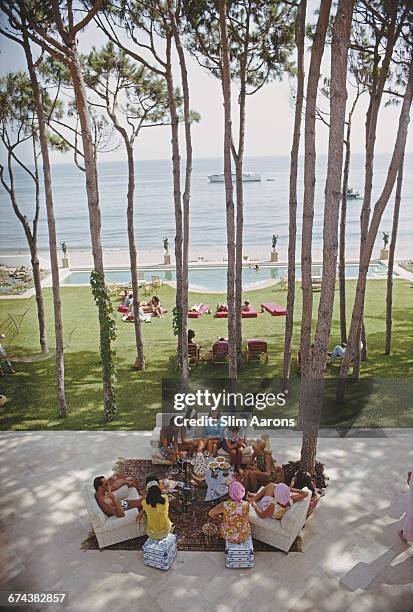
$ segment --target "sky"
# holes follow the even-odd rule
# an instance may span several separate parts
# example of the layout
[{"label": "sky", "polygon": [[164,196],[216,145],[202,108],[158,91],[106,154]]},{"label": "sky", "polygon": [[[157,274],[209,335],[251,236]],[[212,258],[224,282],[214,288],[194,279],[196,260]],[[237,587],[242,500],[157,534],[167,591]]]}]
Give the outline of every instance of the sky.
[{"label": "sky", "polygon": [[[245,156],[280,156],[289,155],[292,137],[294,108],[291,102],[291,89],[295,82],[285,77],[282,82],[277,81],[269,84],[253,96],[248,97],[247,108]],[[198,65],[192,57],[187,57],[190,91],[191,107],[201,115],[201,121],[192,127],[194,158],[222,157],[223,141],[223,113],[222,96],[219,81]],[[136,144],[135,151],[136,159],[166,159],[170,157],[170,128],[166,126],[143,130]],[[376,145],[377,154],[392,151],[396,133],[399,111],[399,107],[382,108],[380,112]],[[0,74],[25,69],[25,59],[19,46],[1,37],[0,50]],[[358,107],[353,119],[352,146],[353,152],[362,152],[364,148],[364,125],[367,99],[365,95]],[[79,37],[80,52],[86,52],[94,45],[98,47],[103,46],[105,39],[92,22]],[[317,153],[321,155],[327,153],[328,129],[318,121],[317,128]],[[101,155],[101,161],[125,160],[124,148],[120,147],[115,150]],[[72,161],[72,154],[51,153],[52,163],[66,163]],[[329,71],[329,54],[326,53],[322,68],[322,74],[327,75]],[[234,126],[237,126],[236,115],[237,111],[236,91],[233,91],[234,105]],[[413,138],[410,130],[407,148],[408,153],[413,151]],[[24,156],[26,161],[30,161],[30,152],[28,147]],[[327,101],[322,99],[324,107],[327,108]],[[0,156],[4,160],[3,150]],[[307,51],[307,62],[310,55]]]}]

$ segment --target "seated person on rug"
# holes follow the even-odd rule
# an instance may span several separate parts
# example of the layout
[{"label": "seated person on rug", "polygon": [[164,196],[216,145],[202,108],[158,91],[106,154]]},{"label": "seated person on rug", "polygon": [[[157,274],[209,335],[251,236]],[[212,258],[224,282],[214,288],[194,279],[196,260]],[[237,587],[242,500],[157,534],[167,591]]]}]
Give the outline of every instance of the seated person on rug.
[{"label": "seated person on rug", "polygon": [[255,493],[261,485],[265,485],[271,482],[282,482],[284,478],[282,467],[273,459],[271,449],[269,443],[269,439],[260,438],[255,441],[253,452],[243,474],[243,480],[245,488],[249,492]]},{"label": "seated person on rug", "polygon": [[203,427],[202,431],[202,435],[206,443],[206,450],[210,456],[216,457],[218,449],[223,446],[223,430],[221,420],[220,410],[211,408],[208,415],[209,419],[208,424]]},{"label": "seated person on rug", "polygon": [[285,483],[274,484],[276,483],[268,483],[260,492],[253,496],[249,495],[249,499],[259,518],[271,518],[281,520],[284,515],[293,504],[302,500],[308,495],[308,492],[292,488],[291,490]]},{"label": "seated person on rug", "polygon": [[[181,442],[178,441],[178,447],[180,451],[186,451],[189,456],[193,456],[195,452],[202,452],[205,448],[206,444],[206,440],[204,440],[201,430],[197,426],[192,426],[188,423],[187,425],[181,425],[179,428],[179,434]],[[194,408],[189,408],[186,412],[184,418],[187,419],[197,419],[197,413]]]},{"label": "seated person on rug", "polygon": [[310,474],[311,473],[301,470],[297,470],[290,484],[290,490],[300,490],[305,487],[309,489],[312,495],[309,507],[307,514],[307,518],[312,514],[316,507],[320,499],[320,495],[318,494],[316,484]]},{"label": "seated person on rug", "polygon": [[247,312],[250,310],[250,302],[246,300],[245,300],[242,307],[242,311]]},{"label": "seated person on rug", "polygon": [[108,516],[116,516],[120,518],[125,516],[125,511],[132,508],[141,508],[141,500],[136,500],[120,499],[113,493],[125,485],[131,488],[136,486],[131,479],[121,479],[117,480],[110,485],[107,479],[103,476],[99,476],[94,479],[93,484],[95,491],[95,498],[101,510]]},{"label": "seated person on rug", "polygon": [[235,480],[229,485],[228,492],[230,499],[217,505],[208,512],[209,517],[213,519],[217,519],[222,517],[221,534],[222,538],[231,543],[240,544],[246,541],[251,536],[251,529],[249,521],[249,502],[243,500],[245,493],[245,489],[239,481]]},{"label": "seated person on rug", "polygon": [[172,530],[172,524],[169,518],[169,500],[167,495],[162,493],[159,484],[159,479],[155,476],[150,475],[146,479],[146,498],[142,500],[141,504],[142,508],[137,520],[140,520],[145,512],[146,518],[146,533],[150,539],[159,540],[166,538]]},{"label": "seated person on rug", "polygon": [[233,426],[235,427],[227,427],[224,429],[222,447],[229,455],[230,461],[233,466],[235,472],[239,472],[242,459],[243,450],[246,446],[245,434],[245,430],[239,427]]}]

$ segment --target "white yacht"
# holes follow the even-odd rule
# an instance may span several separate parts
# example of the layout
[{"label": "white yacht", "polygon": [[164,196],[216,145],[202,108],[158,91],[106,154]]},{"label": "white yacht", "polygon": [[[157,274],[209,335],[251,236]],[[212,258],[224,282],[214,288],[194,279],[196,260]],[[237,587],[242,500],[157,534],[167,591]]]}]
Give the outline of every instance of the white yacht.
[{"label": "white yacht", "polygon": [[347,190],[347,195],[346,193],[347,199],[361,199],[360,193],[358,191],[354,191],[353,188],[349,187]]},{"label": "white yacht", "polygon": [[[247,173],[242,173],[242,182],[261,182],[261,175],[258,173],[245,172]],[[225,179],[224,172],[219,174],[214,174],[208,175],[208,178],[211,183],[224,183]],[[235,183],[236,175],[233,171],[232,175],[232,179]]]}]

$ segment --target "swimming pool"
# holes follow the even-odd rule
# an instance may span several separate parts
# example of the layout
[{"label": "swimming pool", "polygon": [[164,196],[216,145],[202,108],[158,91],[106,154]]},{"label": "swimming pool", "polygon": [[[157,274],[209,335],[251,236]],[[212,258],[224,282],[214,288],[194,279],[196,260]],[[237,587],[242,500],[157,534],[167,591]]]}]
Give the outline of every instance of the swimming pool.
[{"label": "swimming pool", "polygon": [[[192,289],[220,292],[226,292],[226,267],[194,267],[189,269],[189,283]],[[288,268],[284,265],[269,266],[263,264],[257,271],[252,267],[243,267],[243,290],[248,290],[259,287],[263,283],[270,280],[276,280],[286,276]],[[141,270],[146,282],[150,282],[152,276],[159,276],[163,282],[176,281],[175,269],[163,269],[149,268]],[[90,272],[86,271],[73,271],[62,281],[62,285],[76,285],[89,284]],[[130,270],[107,270],[106,275],[108,282],[127,285],[130,281]],[[378,262],[370,263],[368,278],[384,278],[387,274],[387,267]],[[346,278],[356,279],[358,275],[358,264],[346,264]],[[322,265],[314,265],[312,269],[313,276],[321,276],[322,270]],[[301,268],[297,266],[297,280],[301,280]]]}]

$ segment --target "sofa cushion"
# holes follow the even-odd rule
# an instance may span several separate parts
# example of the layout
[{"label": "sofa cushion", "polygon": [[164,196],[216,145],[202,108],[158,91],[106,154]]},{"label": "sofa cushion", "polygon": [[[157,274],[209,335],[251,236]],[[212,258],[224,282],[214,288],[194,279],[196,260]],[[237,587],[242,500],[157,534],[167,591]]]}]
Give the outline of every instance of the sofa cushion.
[{"label": "sofa cushion", "polygon": [[96,527],[104,525],[107,517],[99,507],[95,498],[94,491],[89,485],[84,485],[83,489],[83,493],[86,505],[91,522],[93,527]]}]

